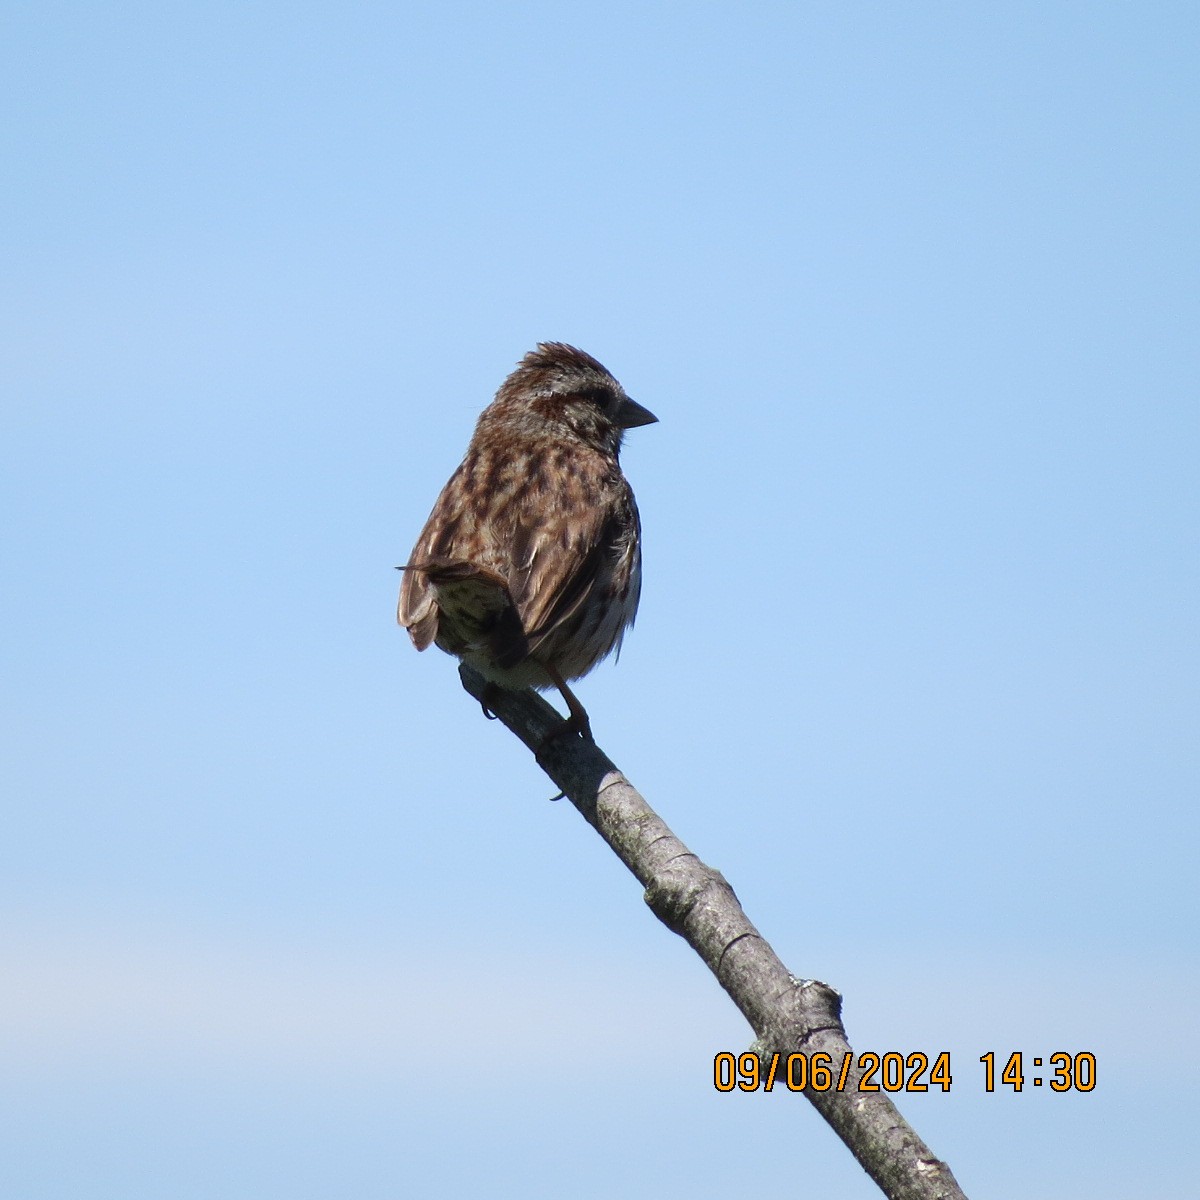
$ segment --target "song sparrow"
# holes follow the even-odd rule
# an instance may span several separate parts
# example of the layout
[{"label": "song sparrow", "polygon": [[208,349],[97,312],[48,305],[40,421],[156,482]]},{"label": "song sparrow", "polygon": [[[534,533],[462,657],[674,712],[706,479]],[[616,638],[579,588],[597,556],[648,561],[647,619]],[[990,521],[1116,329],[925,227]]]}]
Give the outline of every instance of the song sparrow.
[{"label": "song sparrow", "polygon": [[617,461],[624,430],[657,421],[653,414],[629,398],[614,377],[590,355],[563,343],[542,343],[524,357],[479,418],[465,458],[442,491],[404,569],[397,616],[419,651],[433,643],[476,669],[490,684],[512,689],[558,687],[571,713],[565,728],[591,740],[589,717],[566,683],[584,676],[619,645],[637,610],[641,584],[640,523],[633,493]]}]

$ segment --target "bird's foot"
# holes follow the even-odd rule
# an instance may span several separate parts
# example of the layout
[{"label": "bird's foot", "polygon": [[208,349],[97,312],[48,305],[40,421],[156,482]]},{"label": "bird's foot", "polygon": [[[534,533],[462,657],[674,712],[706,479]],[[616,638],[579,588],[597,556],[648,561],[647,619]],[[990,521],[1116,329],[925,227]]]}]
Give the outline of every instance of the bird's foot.
[{"label": "bird's foot", "polygon": [[594,744],[594,739],[591,729],[588,714],[559,672],[553,668],[545,667],[547,673],[555,687],[559,690],[568,707],[569,715],[563,722],[546,736],[542,743],[541,749],[559,737],[578,735],[586,742]]},{"label": "bird's foot", "polygon": [[581,710],[565,719],[544,736],[538,747],[538,754],[545,750],[553,743],[564,738],[573,738],[577,736],[589,743],[594,744],[594,739],[586,712]]}]

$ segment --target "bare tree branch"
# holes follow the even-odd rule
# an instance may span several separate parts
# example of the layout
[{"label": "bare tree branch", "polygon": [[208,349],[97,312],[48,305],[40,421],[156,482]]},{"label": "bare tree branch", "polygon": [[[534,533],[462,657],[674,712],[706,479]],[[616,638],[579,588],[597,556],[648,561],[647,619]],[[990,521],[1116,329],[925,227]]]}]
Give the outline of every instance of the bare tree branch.
[{"label": "bare tree branch", "polygon": [[[764,1076],[775,1054],[779,1065],[792,1053],[828,1053],[836,1079],[847,1054],[854,1058],[840,1019],[841,996],[823,982],[794,978],[748,919],[728,882],[686,848],[598,747],[575,736],[550,738],[563,722],[558,713],[536,693],[490,689],[487,706],[534,754],[540,766],[644,886],[646,902],[662,922],[689,942],[739,1008],[757,1035],[751,1051],[758,1055]],[[810,1086],[803,1092],[841,1139],[890,1200],[966,1200],[947,1165],[936,1158],[883,1092],[858,1091],[862,1070],[854,1059],[841,1085],[818,1091]],[[465,665],[459,669],[465,690],[483,702],[485,681]]]}]

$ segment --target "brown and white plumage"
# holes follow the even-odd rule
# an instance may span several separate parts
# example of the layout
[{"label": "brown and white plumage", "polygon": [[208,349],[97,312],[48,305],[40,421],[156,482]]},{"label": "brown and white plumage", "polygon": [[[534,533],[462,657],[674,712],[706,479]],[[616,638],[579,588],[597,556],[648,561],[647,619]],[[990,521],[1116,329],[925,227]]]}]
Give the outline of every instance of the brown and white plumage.
[{"label": "brown and white plumage", "polygon": [[480,417],[464,460],[444,488],[410,556],[401,589],[398,616],[419,651],[434,643],[477,669],[490,683],[509,688],[558,686],[567,700],[574,729],[588,733],[587,716],[565,683],[583,676],[617,647],[636,614],[641,588],[640,525],[633,493],[618,465],[623,431],[657,419],[630,399],[610,373],[589,354],[561,343],[542,343],[522,359]]}]

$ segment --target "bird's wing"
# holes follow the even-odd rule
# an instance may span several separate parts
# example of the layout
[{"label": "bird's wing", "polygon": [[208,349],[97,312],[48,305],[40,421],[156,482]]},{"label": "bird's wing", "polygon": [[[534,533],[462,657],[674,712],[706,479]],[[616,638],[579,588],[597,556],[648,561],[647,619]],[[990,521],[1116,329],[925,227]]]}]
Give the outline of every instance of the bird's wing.
[{"label": "bird's wing", "polygon": [[497,555],[493,538],[483,536],[467,485],[472,463],[468,458],[453,475],[439,497],[404,569],[397,611],[398,622],[406,627],[416,649],[423,650],[434,643],[453,654],[483,653],[500,667],[513,666],[527,655],[528,647],[503,568],[504,554]]},{"label": "bird's wing", "polygon": [[425,650],[436,638],[438,626],[438,611],[435,594],[428,577],[413,564],[421,560],[415,547],[409,563],[405,565],[397,609],[397,622],[406,628],[415,647],[420,651]]},{"label": "bird's wing", "polygon": [[465,468],[461,464],[445,486],[416,542],[404,568],[397,610],[398,623],[406,627],[417,650],[423,650],[433,643],[438,633],[439,615],[436,589],[428,574],[419,567],[436,562],[448,563],[465,560],[465,556],[455,552],[454,543],[464,522],[465,505],[462,483]]},{"label": "bird's wing", "polygon": [[637,539],[626,536],[637,520],[628,486],[621,476],[585,464],[564,484],[561,498],[526,514],[514,537],[509,586],[529,642],[530,652],[536,654],[540,643],[587,604],[598,585],[606,586],[614,574],[621,575],[619,560],[622,553],[633,554]]}]

